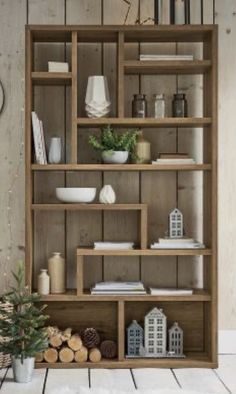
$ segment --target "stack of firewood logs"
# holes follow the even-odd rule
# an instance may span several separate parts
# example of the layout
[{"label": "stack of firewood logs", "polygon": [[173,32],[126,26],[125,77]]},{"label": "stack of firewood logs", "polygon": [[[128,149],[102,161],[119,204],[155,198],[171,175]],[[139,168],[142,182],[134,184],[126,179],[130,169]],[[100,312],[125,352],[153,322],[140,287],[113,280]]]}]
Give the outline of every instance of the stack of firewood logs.
[{"label": "stack of firewood logs", "polygon": [[36,361],[41,362],[54,363],[58,362],[67,363],[75,362],[80,363],[88,361],[95,362],[95,363],[100,361],[102,357],[107,358],[115,358],[117,355],[117,344],[111,340],[100,341],[100,337],[97,331],[93,328],[88,328],[80,335],[77,333],[73,333],[71,328],[68,328],[62,331],[56,326],[49,326],[47,329],[49,347],[44,352],[36,354]]}]

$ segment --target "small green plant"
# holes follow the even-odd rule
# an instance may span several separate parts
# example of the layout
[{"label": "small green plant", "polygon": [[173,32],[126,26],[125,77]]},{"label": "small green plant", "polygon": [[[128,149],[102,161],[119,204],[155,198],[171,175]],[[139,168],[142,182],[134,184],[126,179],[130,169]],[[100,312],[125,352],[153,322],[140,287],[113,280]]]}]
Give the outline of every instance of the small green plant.
[{"label": "small green plant", "polygon": [[136,131],[127,131],[121,134],[116,131],[109,125],[102,128],[101,131],[101,138],[99,139],[93,135],[89,136],[89,144],[96,150],[104,151],[112,153],[115,151],[129,151],[133,156],[138,132]]},{"label": "small green plant", "polygon": [[[21,358],[21,363],[26,358],[35,356],[39,352],[43,351],[48,347],[46,330],[44,327],[45,320],[49,317],[42,313],[46,306],[42,306],[36,307],[34,304],[40,301],[40,296],[36,293],[30,294],[29,288],[25,284],[25,271],[23,262],[20,262],[17,269],[16,273],[12,272],[14,278],[16,283],[15,287],[11,287],[11,291],[2,296],[0,306],[0,336],[4,339],[0,345],[0,351],[6,354],[9,354],[17,358]],[[6,309],[6,304],[10,306]]]}]

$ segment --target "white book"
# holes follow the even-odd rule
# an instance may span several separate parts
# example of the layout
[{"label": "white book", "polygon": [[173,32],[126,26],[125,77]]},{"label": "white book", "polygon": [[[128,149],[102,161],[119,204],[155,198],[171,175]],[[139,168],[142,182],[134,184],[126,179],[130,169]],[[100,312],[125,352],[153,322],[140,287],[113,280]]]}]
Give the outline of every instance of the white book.
[{"label": "white book", "polygon": [[196,241],[192,238],[172,238],[166,237],[168,238],[159,238],[158,240],[159,244],[177,243],[179,244],[188,243],[196,243]]},{"label": "white book", "polygon": [[193,61],[194,59],[193,55],[155,55],[145,54],[141,54],[140,56],[140,60],[145,60],[162,61],[160,60],[169,61]]},{"label": "white book", "polygon": [[167,243],[163,245],[164,244],[154,243],[150,245],[151,249],[204,249],[205,247],[205,245],[201,243],[195,242],[197,243],[181,243],[183,244],[175,243]]},{"label": "white book", "polygon": [[134,243],[132,242],[94,242],[94,249],[99,250],[132,250],[134,246]]},{"label": "white book", "polygon": [[36,112],[32,111],[31,115],[32,117],[32,123],[33,135],[35,151],[35,155],[37,164],[45,164],[44,160],[43,149],[41,134],[40,127],[40,123],[37,115]]},{"label": "white book", "polygon": [[43,123],[40,119],[39,123],[40,121],[40,128],[41,136],[43,151],[44,160],[44,164],[47,164],[47,157],[46,150],[45,139],[43,125]]},{"label": "white book", "polygon": [[191,289],[187,289],[169,288],[150,288],[150,294],[153,295],[173,295],[191,295],[193,294],[193,290]]},{"label": "white book", "polygon": [[51,72],[67,72],[69,71],[69,67],[68,63],[64,62],[55,62],[49,61],[48,64],[48,71]]},{"label": "white book", "polygon": [[171,165],[178,165],[176,164],[183,165],[192,164],[196,164],[195,160],[191,158],[186,158],[188,159],[158,159],[154,161],[152,161],[152,164]]},{"label": "white book", "polygon": [[120,290],[144,290],[144,287],[142,282],[121,282],[114,281],[110,281],[106,282],[97,282],[93,289],[98,290],[111,290],[115,289]]},{"label": "white book", "polygon": [[147,294],[145,290],[143,291],[120,291],[122,290],[116,291],[111,291],[113,290],[107,291],[97,291],[92,289],[91,292],[92,295],[143,295]]}]

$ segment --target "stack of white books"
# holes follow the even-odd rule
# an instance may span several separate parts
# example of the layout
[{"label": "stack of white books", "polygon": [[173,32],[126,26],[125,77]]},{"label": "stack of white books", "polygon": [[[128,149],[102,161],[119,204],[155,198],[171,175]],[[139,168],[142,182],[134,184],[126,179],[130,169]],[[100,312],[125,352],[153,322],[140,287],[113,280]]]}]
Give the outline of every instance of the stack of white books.
[{"label": "stack of white books", "polygon": [[192,238],[188,238],[182,237],[184,238],[159,238],[158,242],[153,242],[155,243],[151,244],[151,249],[201,249],[206,247],[203,243],[197,241]]},{"label": "stack of white books", "polygon": [[33,136],[35,152],[36,162],[38,164],[47,164],[47,158],[46,151],[44,134],[43,125],[42,121],[38,118],[37,114],[33,111],[31,114],[32,118],[32,122]]},{"label": "stack of white books", "polygon": [[100,282],[95,285],[91,290],[91,294],[94,295],[145,295],[146,291],[142,282],[123,282],[110,281],[106,282]]},{"label": "stack of white books", "polygon": [[195,160],[185,153],[161,153],[158,158],[154,161],[152,161],[152,164],[157,164],[168,165],[173,164],[177,165],[190,164],[196,164]]},{"label": "stack of white books", "polygon": [[67,72],[69,71],[69,67],[68,63],[64,62],[57,62],[49,61],[48,64],[48,71],[51,72]]},{"label": "stack of white books", "polygon": [[171,295],[169,296],[192,295],[193,293],[193,289],[177,288],[154,288],[150,287],[150,294],[153,295],[162,296],[166,296]]},{"label": "stack of white books", "polygon": [[134,248],[134,242],[94,242],[94,249],[99,250],[130,250]]},{"label": "stack of white books", "polygon": [[140,60],[143,61],[193,61],[194,59],[193,55],[164,55],[146,54],[140,54]]}]

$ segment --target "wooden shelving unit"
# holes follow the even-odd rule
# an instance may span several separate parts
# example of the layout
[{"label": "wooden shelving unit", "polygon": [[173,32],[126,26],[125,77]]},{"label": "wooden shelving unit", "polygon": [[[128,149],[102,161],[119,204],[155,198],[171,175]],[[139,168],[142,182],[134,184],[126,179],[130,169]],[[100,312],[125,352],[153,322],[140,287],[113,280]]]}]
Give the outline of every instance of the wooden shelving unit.
[{"label": "wooden shelving unit", "polygon": [[[26,26],[26,249],[26,264],[27,282],[31,289],[36,289],[36,278],[40,267],[45,267],[48,254],[58,247],[64,252],[68,261],[69,281],[73,282],[64,294],[43,296],[43,301],[47,301],[50,323],[81,330],[89,325],[96,326],[105,338],[115,339],[118,343],[118,356],[116,360],[103,360],[99,363],[64,364],[60,363],[51,364],[37,363],[37,367],[66,368],[83,368],[204,367],[215,368],[217,364],[217,26],[46,26]],[[192,128],[202,131],[202,162],[193,165],[111,164],[101,164],[94,158],[90,161],[80,156],[90,129],[96,129],[109,124],[122,128],[143,128],[145,132],[166,133],[166,139],[171,128],[192,138]],[[151,205],[145,198],[145,186],[151,194],[157,180],[166,178],[166,182],[162,181],[159,193],[167,193],[169,174],[192,174],[202,174],[202,186],[203,216],[196,219],[202,221],[204,249],[148,249],[153,238],[149,233],[151,227],[153,232],[153,213],[158,202],[152,202],[151,215],[147,215]],[[151,119],[132,119],[124,106],[127,101],[126,78],[140,78],[150,75],[199,75],[203,77],[203,117]],[[136,263],[138,268],[134,276],[137,280],[145,277],[148,264],[152,261],[153,266],[175,260],[183,258],[186,270],[200,258],[203,266],[203,289],[195,289],[191,296],[94,296],[87,290],[95,279],[109,279],[121,260],[124,268],[119,278],[131,278],[132,268]],[[133,318],[141,322],[146,312],[155,306],[162,307],[170,321],[179,321],[185,336],[184,344],[186,359],[125,359],[125,338],[126,328]],[[116,55],[116,86],[115,90],[116,109],[111,118],[87,119],[81,109],[81,90],[87,84],[81,80],[84,70],[80,66],[80,46],[113,44]],[[37,110],[37,98],[41,89],[61,89],[57,95],[66,93],[70,103],[57,110],[67,114],[64,135],[66,158],[64,164],[39,165],[34,163],[31,124],[31,110]],[[89,183],[91,178],[98,187],[118,175],[120,184],[128,177],[122,196],[129,192],[129,183],[133,176],[140,181],[135,200],[118,201],[115,205],[91,204],[58,204],[54,196],[55,188],[61,186],[76,186]],[[136,59],[127,59],[126,45],[172,43],[203,43],[203,59],[191,61],[140,61]],[[55,43],[64,47],[70,66],[70,73],[50,73],[36,67],[35,47]],[[120,240],[127,232],[131,231],[136,226],[136,249],[123,251],[95,250],[91,247],[95,237],[106,240]],[[179,186],[175,180],[170,189],[175,192]],[[158,207],[168,212],[168,197],[165,207]],[[151,273],[150,282],[156,281],[155,274]],[[85,227],[81,230],[76,230],[79,223]],[[140,214],[139,223],[135,211]],[[112,269],[106,271],[110,264]]]}]

